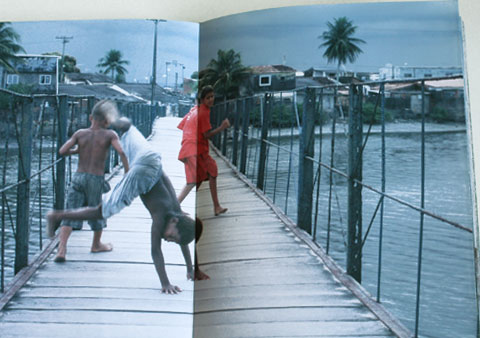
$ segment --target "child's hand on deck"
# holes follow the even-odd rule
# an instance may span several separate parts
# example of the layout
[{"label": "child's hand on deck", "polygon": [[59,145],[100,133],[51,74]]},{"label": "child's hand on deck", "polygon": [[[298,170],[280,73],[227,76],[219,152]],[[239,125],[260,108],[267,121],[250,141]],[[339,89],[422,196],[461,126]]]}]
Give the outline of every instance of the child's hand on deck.
[{"label": "child's hand on deck", "polygon": [[182,290],[177,286],[169,284],[170,285],[162,286],[162,293],[171,294],[176,294],[180,292],[182,292]]}]

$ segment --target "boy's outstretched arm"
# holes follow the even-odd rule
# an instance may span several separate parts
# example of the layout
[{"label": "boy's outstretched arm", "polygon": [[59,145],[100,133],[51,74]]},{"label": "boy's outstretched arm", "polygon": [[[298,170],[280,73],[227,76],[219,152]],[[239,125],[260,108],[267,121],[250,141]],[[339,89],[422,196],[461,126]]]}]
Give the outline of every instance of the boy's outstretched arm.
[{"label": "boy's outstretched arm", "polygon": [[194,280],[194,274],[191,256],[190,251],[188,245],[180,245],[183,256],[185,260],[187,271],[187,279],[192,280]]},{"label": "boy's outstretched arm", "polygon": [[58,152],[60,156],[67,156],[75,154],[79,153],[78,152],[78,146],[74,148],[73,147],[78,144],[77,143],[78,139],[77,138],[77,133],[74,133],[71,138],[66,141],[60,148]]},{"label": "boy's outstretched arm", "polygon": [[151,253],[152,257],[156,270],[161,282],[162,288],[162,293],[175,294],[182,291],[178,286],[172,285],[170,284],[165,268],[165,264],[163,254],[161,248],[161,243],[162,239],[161,232],[163,227],[152,225],[151,238]]},{"label": "boy's outstretched arm", "polygon": [[223,120],[220,126],[214,129],[212,129],[204,133],[204,137],[207,138],[207,139],[212,137],[219,133],[225,129],[230,127],[230,123],[228,119],[229,118],[227,118]]},{"label": "boy's outstretched arm", "polygon": [[129,167],[128,160],[121,146],[118,136],[115,132],[112,131],[114,135],[111,142],[112,146],[118,154],[120,158],[124,168],[124,171],[125,173],[129,171]]}]

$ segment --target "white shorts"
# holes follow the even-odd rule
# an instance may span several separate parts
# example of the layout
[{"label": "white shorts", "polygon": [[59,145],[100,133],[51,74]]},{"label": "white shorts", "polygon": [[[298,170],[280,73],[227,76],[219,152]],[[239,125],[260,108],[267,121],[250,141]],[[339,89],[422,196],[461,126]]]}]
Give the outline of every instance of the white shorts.
[{"label": "white shorts", "polygon": [[102,199],[102,218],[108,218],[119,212],[125,207],[131,204],[134,199],[140,195],[148,193],[158,181],[161,177],[162,173],[161,155],[149,153],[149,155],[140,159],[135,162],[127,173],[117,185],[113,189],[110,194],[104,195]]}]

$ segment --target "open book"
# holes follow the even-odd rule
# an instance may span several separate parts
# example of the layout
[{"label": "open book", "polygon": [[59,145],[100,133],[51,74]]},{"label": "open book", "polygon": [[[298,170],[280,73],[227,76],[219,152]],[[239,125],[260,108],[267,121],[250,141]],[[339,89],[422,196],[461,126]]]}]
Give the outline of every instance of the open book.
[{"label": "open book", "polygon": [[[462,24],[457,1],[330,4],[275,8],[223,16],[198,23],[171,20],[152,11],[149,19],[14,22],[1,27],[15,31],[9,38],[20,47],[0,70],[1,106],[7,121],[24,121],[16,100],[20,94],[37,96],[33,102],[33,152],[42,145],[34,138],[44,134],[53,153],[45,163],[50,164],[60,146],[52,139],[63,112],[69,114],[64,142],[78,129],[90,125],[86,117],[97,99],[117,100],[119,109],[144,135],[162,156],[163,167],[182,202],[182,209],[203,222],[203,230],[195,248],[202,280],[187,282],[189,262],[172,243],[162,244],[169,281],[185,290],[177,295],[164,295],[149,253],[150,218],[139,201],[110,220],[106,233],[118,231],[119,247],[99,259],[81,252],[84,238],[72,245],[72,259],[61,267],[45,255],[37,277],[3,304],[0,326],[12,335],[27,331],[41,337],[49,331],[78,336],[90,333],[100,336],[146,336],[199,337],[396,336],[476,337],[478,319],[476,218],[474,201],[471,114],[467,91]],[[19,281],[15,248],[18,219],[3,227],[7,244],[2,246],[4,295]],[[180,155],[185,148],[185,122],[194,118],[201,141],[194,142],[194,168]],[[42,257],[41,217],[31,210],[30,256]],[[130,225],[138,220],[144,234],[130,234]],[[7,150],[9,139],[16,135],[12,126],[0,145]],[[74,157],[67,164],[67,184],[76,165]],[[115,169],[112,176],[112,186],[121,180],[122,171]],[[102,267],[117,278],[98,277],[102,272],[91,267]],[[17,164],[5,183],[17,182]],[[121,162],[113,152],[108,160],[112,167]],[[70,266],[83,272],[62,275]],[[137,241],[144,253],[128,248]],[[17,208],[22,204],[12,196],[6,196]],[[197,96],[209,84],[214,91]],[[6,150],[0,155],[1,164],[9,156]],[[208,93],[214,93],[211,105],[207,100]],[[67,97],[63,111],[61,97]],[[35,205],[35,189],[30,202]],[[132,270],[120,269],[140,264]]]}]

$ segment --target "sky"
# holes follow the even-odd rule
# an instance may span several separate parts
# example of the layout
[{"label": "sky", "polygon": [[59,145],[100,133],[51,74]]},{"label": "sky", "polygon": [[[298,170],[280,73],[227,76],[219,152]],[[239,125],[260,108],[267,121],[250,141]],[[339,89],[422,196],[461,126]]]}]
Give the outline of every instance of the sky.
[{"label": "sky", "polygon": [[333,64],[328,65],[323,55],[324,49],[318,48],[323,41],[318,38],[327,28],[327,22],[333,22],[334,18],[345,16],[357,27],[355,37],[362,39],[367,43],[359,45],[363,52],[355,63],[346,65],[347,70],[362,71],[376,71],[386,64],[417,66],[462,66],[463,62],[462,45],[458,5],[455,0],[433,2],[383,3],[301,6],[265,10],[239,14],[209,21],[200,25],[200,68],[204,68],[212,58],[216,58],[217,49],[233,49],[241,55],[243,64],[247,66],[285,64],[301,71],[314,67],[337,67]]},{"label": "sky", "polygon": [[[167,79],[166,62],[178,61],[176,67],[171,64],[168,68],[169,87],[174,85],[176,71],[180,83],[182,75],[181,63],[186,67],[183,74],[188,79],[195,70],[204,68],[212,58],[216,58],[217,49],[233,49],[241,54],[245,66],[285,64],[299,70],[327,66],[335,68],[333,64],[328,65],[319,46],[323,42],[318,38],[327,28],[327,22],[344,15],[357,26],[356,36],[367,43],[360,45],[363,52],[353,65],[347,63],[346,68],[350,70],[374,72],[386,64],[418,66],[462,66],[463,60],[458,4],[455,0],[434,2],[374,3],[334,5],[297,6],[243,13],[209,21],[201,24],[185,22],[168,21],[158,23],[157,68],[157,83],[164,86]],[[48,52],[62,52],[62,43],[56,36],[73,36],[72,40],[66,44],[65,53],[77,58],[77,65],[82,72],[98,72],[97,63],[111,49],[119,49],[130,63],[127,67],[127,82],[149,82],[152,72],[154,25],[151,20],[100,20],[96,21],[63,21],[15,22],[11,24],[21,37],[21,44],[28,54],[40,54]]]},{"label": "sky", "polygon": [[[65,45],[65,54],[73,56],[77,59],[77,65],[81,71],[93,73],[100,71],[96,66],[101,58],[111,49],[121,50],[124,59],[130,62],[126,67],[128,72],[126,76],[128,82],[149,82],[152,74],[153,60],[154,22],[146,20],[99,20],[97,21],[53,21],[31,22],[15,22],[11,25],[21,37],[21,44],[28,54],[40,54],[48,52],[62,52],[62,41],[55,38],[62,36],[74,37]],[[169,21],[158,23],[157,40],[157,83],[163,86],[166,80],[166,62],[177,61],[177,66],[169,65],[168,80],[170,87],[175,84],[175,72],[177,72],[180,84],[182,75],[182,68],[180,64],[185,65],[184,76],[189,78],[192,73],[198,69],[198,38],[199,26],[195,23]]]}]

